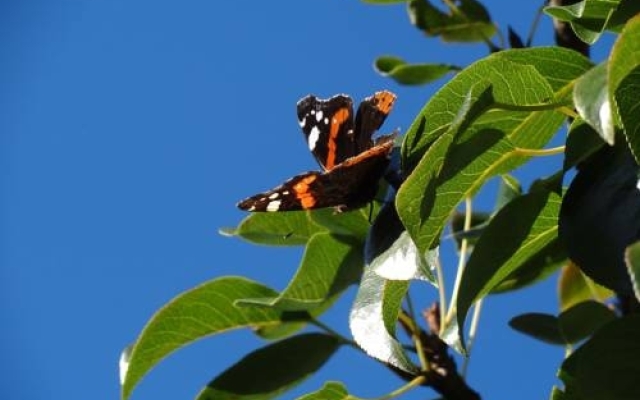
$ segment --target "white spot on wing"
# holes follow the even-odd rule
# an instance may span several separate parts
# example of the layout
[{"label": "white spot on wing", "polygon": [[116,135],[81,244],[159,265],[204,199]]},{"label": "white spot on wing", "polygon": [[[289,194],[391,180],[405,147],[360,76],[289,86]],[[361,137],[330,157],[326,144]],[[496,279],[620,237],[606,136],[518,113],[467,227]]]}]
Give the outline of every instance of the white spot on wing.
[{"label": "white spot on wing", "polygon": [[320,109],[316,114],[315,116],[317,121],[319,122],[320,121],[323,119],[323,113]]},{"label": "white spot on wing", "polygon": [[318,140],[319,139],[320,131],[317,126],[314,126],[311,130],[308,139],[308,145],[310,150],[312,151],[314,150]]},{"label": "white spot on wing", "polygon": [[303,119],[299,120],[299,124],[303,129],[306,124],[306,115]]},{"label": "white spot on wing", "polygon": [[275,200],[277,201],[273,201],[269,202],[266,208],[266,211],[271,212],[273,212],[278,211],[281,204],[281,201],[279,200]]},{"label": "white spot on wing", "polygon": [[277,192],[273,193],[268,197],[268,198],[272,200],[277,198],[281,195]]}]

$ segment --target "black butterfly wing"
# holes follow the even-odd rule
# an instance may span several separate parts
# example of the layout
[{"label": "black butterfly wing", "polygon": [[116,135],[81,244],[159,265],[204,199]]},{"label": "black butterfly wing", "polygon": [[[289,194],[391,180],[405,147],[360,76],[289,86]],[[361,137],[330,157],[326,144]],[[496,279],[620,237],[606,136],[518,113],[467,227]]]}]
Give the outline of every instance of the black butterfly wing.
[{"label": "black butterfly wing", "polygon": [[355,119],[355,135],[354,139],[356,147],[356,154],[364,151],[370,148],[374,145],[372,136],[381,126],[392,109],[397,97],[392,92],[386,91],[380,91],[375,93],[371,96],[366,98],[360,103]]},{"label": "black butterfly wing", "polygon": [[283,184],[269,191],[252,196],[238,203],[240,209],[257,212],[264,211],[270,212],[281,211],[307,210],[320,208],[335,207],[341,210],[360,207],[373,199],[377,191],[378,182],[382,177],[389,163],[390,154],[393,147],[393,135],[385,137],[374,147],[354,157],[348,159],[329,171],[322,173],[313,171],[298,175],[290,179]]},{"label": "black butterfly wing", "polygon": [[326,172],[348,158],[358,154],[354,138],[354,123],[352,98],[345,95],[337,95],[326,100],[310,95],[298,101],[297,108],[298,120],[310,150],[321,166]]}]

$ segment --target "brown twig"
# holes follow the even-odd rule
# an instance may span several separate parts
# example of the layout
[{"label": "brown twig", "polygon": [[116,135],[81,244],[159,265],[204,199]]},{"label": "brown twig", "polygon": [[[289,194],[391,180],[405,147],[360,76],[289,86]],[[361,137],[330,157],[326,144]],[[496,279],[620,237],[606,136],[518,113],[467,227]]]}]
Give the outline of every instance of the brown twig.
[{"label": "brown twig", "polygon": [[[440,323],[440,312],[438,304],[436,303],[423,313],[427,321],[430,331],[429,333],[419,328],[417,329],[405,322],[403,318],[400,319],[400,324],[407,333],[412,336],[417,335],[420,341],[424,357],[429,362],[429,367],[426,371],[422,372],[426,379],[423,386],[430,387],[439,393],[444,399],[451,400],[481,400],[480,395],[470,387],[458,373],[455,361],[448,351],[449,349],[445,342],[442,341],[437,334],[432,332],[438,332]],[[400,370],[392,366],[388,367],[405,380],[410,380],[415,377],[411,374]]]}]

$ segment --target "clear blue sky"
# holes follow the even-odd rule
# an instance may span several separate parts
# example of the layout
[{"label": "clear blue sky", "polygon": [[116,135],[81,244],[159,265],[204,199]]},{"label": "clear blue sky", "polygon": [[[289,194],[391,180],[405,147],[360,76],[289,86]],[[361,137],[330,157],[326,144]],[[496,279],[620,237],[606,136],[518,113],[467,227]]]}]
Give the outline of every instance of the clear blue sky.
[{"label": "clear blue sky", "polygon": [[[0,5],[0,324],[0,399],[115,399],[119,394],[117,362],[122,348],[133,341],[151,314],[174,296],[202,282],[223,275],[244,275],[282,289],[296,268],[301,249],[264,248],[220,236],[217,228],[235,225],[246,215],[234,207],[238,200],[316,166],[303,141],[295,116],[295,101],[310,92],[324,97],[343,91],[359,99],[385,87],[399,94],[396,107],[384,127],[406,129],[419,109],[442,82],[426,87],[401,87],[375,73],[371,66],[376,55],[395,54],[412,61],[450,62],[463,65],[487,53],[481,45],[447,45],[419,34],[409,23],[403,6],[374,7],[355,0],[235,1],[9,0]],[[564,351],[533,341],[508,329],[508,318],[526,311],[556,312],[555,279],[518,294],[493,297],[486,303],[469,375],[470,384],[488,399],[539,399],[547,396]],[[233,332],[199,342],[174,354],[151,372],[134,393],[133,399],[190,399],[202,386],[260,342],[248,332]],[[327,380],[342,380],[354,395],[373,397],[395,388],[400,382],[374,363],[346,348],[333,358],[319,376],[294,393],[316,390]],[[495,0],[486,3],[505,32],[507,22],[525,35],[539,1],[504,2]],[[325,320],[347,333],[347,310],[354,295],[353,290]],[[545,21],[535,44],[551,43],[550,24]],[[428,306],[437,295],[426,285],[420,306]],[[420,399],[436,397],[422,392],[406,397]]]}]

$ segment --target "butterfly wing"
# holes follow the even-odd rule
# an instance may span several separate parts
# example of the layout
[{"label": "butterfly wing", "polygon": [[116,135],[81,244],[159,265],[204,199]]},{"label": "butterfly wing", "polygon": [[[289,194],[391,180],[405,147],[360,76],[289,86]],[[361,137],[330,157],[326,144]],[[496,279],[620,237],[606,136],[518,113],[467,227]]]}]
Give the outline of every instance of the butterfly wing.
[{"label": "butterfly wing", "polygon": [[345,95],[337,95],[326,100],[310,95],[298,101],[297,108],[298,120],[310,150],[322,168],[326,171],[331,169],[348,158],[357,154],[356,145],[354,139],[354,123],[352,99]]},{"label": "butterfly wing", "polygon": [[381,126],[392,109],[397,97],[392,92],[386,91],[380,91],[375,93],[371,96],[366,98],[360,103],[355,119],[355,133],[354,140],[356,148],[356,154],[365,151],[373,146],[372,136]]},{"label": "butterfly wing", "polygon": [[389,163],[390,154],[393,147],[393,135],[385,137],[378,145],[354,157],[348,159],[329,171],[323,173],[312,171],[295,176],[279,186],[269,191],[252,196],[238,203],[239,208],[247,211],[262,212],[305,210],[330,207],[335,207],[341,210],[360,207],[371,201],[376,194],[378,182],[383,175]]}]

